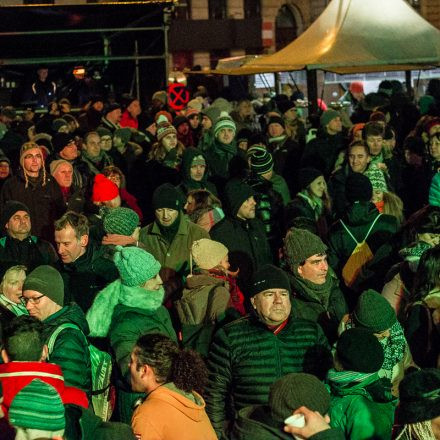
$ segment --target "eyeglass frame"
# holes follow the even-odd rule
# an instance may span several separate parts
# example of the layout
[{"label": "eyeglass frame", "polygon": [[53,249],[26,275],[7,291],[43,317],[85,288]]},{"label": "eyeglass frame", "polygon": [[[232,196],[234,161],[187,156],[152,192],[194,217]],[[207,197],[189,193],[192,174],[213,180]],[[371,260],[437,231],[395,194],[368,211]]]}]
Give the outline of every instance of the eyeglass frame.
[{"label": "eyeglass frame", "polygon": [[23,296],[20,297],[21,302],[26,306],[29,302],[34,305],[38,305],[43,297],[47,296],[43,294],[38,297],[34,298],[27,298]]}]

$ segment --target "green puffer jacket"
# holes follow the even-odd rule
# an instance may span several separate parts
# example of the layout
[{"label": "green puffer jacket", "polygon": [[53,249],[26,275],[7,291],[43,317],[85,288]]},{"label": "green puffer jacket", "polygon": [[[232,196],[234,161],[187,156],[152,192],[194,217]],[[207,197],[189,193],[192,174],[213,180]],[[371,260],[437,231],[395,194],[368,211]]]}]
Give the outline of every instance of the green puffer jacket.
[{"label": "green puffer jacket", "polygon": [[84,391],[90,398],[92,385],[91,378],[91,368],[88,344],[85,338],[89,333],[89,328],[84,313],[77,304],[73,303],[65,306],[60,310],[43,321],[44,326],[43,337],[47,344],[51,335],[61,324],[68,323],[77,325],[81,330],[84,335],[78,330],[68,328],[60,332],[56,339],[53,350],[49,357],[49,362],[59,365],[62,369],[66,386],[75,386]]},{"label": "green puffer jacket", "polygon": [[[254,316],[247,316],[230,323],[221,328],[215,335],[212,343],[208,360],[209,378],[206,394],[207,412],[212,424],[218,435],[222,432],[224,421],[228,418],[227,413],[236,412],[242,408],[251,405],[267,403],[270,386],[278,379],[286,374],[294,372],[311,371],[308,366],[316,365],[315,348],[322,356],[322,349],[328,349],[328,343],[319,326],[311,321],[290,318],[285,327],[276,335],[271,331]],[[234,401],[234,408],[226,408],[226,402]]]},{"label": "green puffer jacket", "polygon": [[354,440],[366,440],[370,439],[383,440],[390,440],[394,418],[394,414],[396,405],[390,392],[391,385],[387,379],[378,379],[377,373],[373,375],[368,375],[363,381],[348,383],[337,383],[329,379],[331,394],[331,403],[329,415],[332,427],[339,428],[343,430],[347,439]]}]

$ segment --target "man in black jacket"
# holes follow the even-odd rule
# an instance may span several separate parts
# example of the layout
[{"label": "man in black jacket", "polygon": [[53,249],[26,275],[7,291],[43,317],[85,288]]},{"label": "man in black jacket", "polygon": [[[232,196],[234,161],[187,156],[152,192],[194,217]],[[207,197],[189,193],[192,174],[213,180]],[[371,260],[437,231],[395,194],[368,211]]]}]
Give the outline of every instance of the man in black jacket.
[{"label": "man in black jacket", "polygon": [[49,242],[31,234],[31,216],[28,207],[23,203],[16,201],[7,201],[3,208],[1,220],[2,238],[0,238],[0,270],[2,274],[8,267],[15,265],[25,265],[29,271],[40,265],[45,264],[53,265],[58,259],[55,249]]},{"label": "man in black jacket", "polygon": [[241,287],[245,287],[253,272],[261,266],[272,262],[271,254],[263,224],[260,220],[256,218],[256,202],[254,198],[254,193],[251,187],[245,183],[234,179],[227,184],[225,190],[225,197],[226,207],[228,214],[225,218],[214,226],[210,231],[211,238],[224,244],[229,249],[229,259],[232,270],[240,270],[238,278]]},{"label": "man in black jacket", "polygon": [[89,228],[87,219],[84,215],[76,213],[72,211],[68,211],[65,215],[55,222],[55,240],[61,260],[59,263],[58,268],[63,278],[67,297],[76,301],[83,311],[87,311],[91,305],[97,292],[101,290],[109,283],[117,279],[119,275],[113,261],[108,258],[104,255],[104,247],[89,241]]}]

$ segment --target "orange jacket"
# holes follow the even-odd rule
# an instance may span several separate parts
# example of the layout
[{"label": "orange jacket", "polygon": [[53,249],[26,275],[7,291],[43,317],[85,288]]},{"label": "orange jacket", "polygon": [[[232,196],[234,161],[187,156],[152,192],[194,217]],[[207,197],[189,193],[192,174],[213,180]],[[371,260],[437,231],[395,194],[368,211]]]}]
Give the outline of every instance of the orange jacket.
[{"label": "orange jacket", "polygon": [[161,386],[150,393],[144,403],[136,409],[132,419],[132,427],[137,439],[144,440],[217,440],[217,437],[205,411],[205,403],[200,395],[193,391],[196,400],[202,401],[200,406],[189,399],[178,393],[171,390],[165,386]]}]

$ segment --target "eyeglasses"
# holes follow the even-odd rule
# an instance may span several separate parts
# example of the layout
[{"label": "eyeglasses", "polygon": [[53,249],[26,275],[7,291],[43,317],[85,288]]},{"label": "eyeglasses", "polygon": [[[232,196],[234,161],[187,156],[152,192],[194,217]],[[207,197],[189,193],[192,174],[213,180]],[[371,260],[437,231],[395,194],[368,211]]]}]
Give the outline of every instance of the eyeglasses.
[{"label": "eyeglasses", "polygon": [[25,305],[29,302],[34,305],[38,305],[43,297],[47,295],[42,295],[38,297],[28,298],[27,298],[23,296],[21,298],[22,303]]}]

